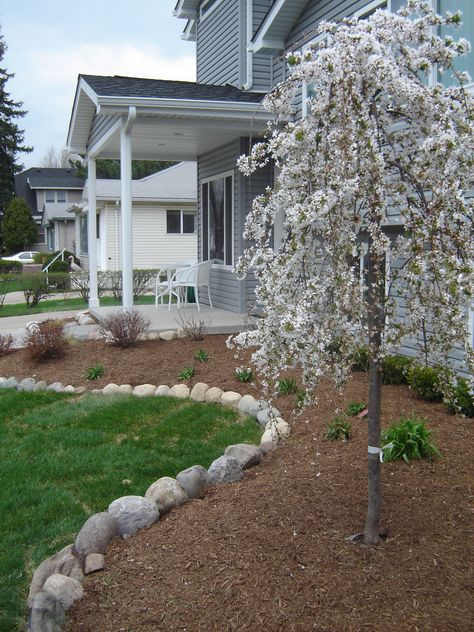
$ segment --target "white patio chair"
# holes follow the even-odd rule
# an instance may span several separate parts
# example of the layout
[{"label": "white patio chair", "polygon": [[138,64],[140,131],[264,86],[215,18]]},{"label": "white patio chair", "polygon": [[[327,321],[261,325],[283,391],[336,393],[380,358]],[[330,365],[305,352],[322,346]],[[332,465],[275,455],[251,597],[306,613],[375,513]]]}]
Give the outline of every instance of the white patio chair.
[{"label": "white patio chair", "polygon": [[[178,269],[173,276],[170,283],[170,294],[175,293],[178,298],[178,309],[181,305],[182,297],[184,297],[185,306],[187,303],[187,289],[193,287],[196,304],[199,311],[200,311],[198,288],[207,286],[208,292],[209,305],[212,309],[212,303],[210,293],[209,277],[211,268],[214,262],[210,261],[205,261],[188,268]],[[169,309],[171,308],[171,304],[169,304]]]},{"label": "white patio chair", "polygon": [[158,308],[158,299],[162,307],[163,305],[163,297],[167,295],[169,296],[169,303],[171,303],[170,281],[171,279],[171,269],[167,267],[160,267],[157,272],[155,280],[155,308]]}]

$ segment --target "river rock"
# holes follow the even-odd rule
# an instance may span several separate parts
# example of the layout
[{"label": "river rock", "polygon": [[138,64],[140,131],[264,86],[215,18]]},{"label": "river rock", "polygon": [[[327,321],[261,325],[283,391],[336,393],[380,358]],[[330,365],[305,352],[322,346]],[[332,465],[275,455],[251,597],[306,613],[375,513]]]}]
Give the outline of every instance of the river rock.
[{"label": "river rock", "polygon": [[118,385],[114,383],[110,383],[103,387],[102,391],[104,395],[114,395],[122,392],[119,385]]},{"label": "river rock", "polygon": [[209,387],[206,383],[198,382],[193,387],[190,394],[190,398],[196,401],[200,402],[204,402],[206,393],[209,389]]},{"label": "river rock", "polygon": [[231,391],[225,391],[221,396],[220,402],[223,406],[228,407],[233,409],[237,409],[238,404],[242,397],[239,393]]},{"label": "river rock", "polygon": [[166,385],[159,385],[156,390],[155,392],[155,396],[165,396],[169,395],[170,387]]},{"label": "river rock", "polygon": [[137,385],[133,390],[133,395],[139,397],[150,397],[155,395],[156,387],[156,385],[148,384],[144,384],[140,385]]},{"label": "river rock", "polygon": [[176,339],[177,337],[177,332],[173,330],[168,330],[170,331],[164,331],[159,333],[159,338],[164,341],[171,341]]},{"label": "river rock", "polygon": [[238,403],[237,407],[238,408],[236,409],[245,414],[248,414],[251,407],[255,405],[256,401],[254,397],[251,395],[245,394]]},{"label": "river rock", "polygon": [[52,391],[59,393],[66,391],[64,385],[60,382],[54,382],[48,386],[47,390]]},{"label": "river rock", "polygon": [[105,553],[108,545],[113,538],[119,537],[121,533],[119,525],[116,519],[109,512],[100,512],[89,517],[80,530],[75,541],[75,549],[82,562],[90,553]]},{"label": "river rock", "polygon": [[78,581],[74,579],[61,574],[52,574],[46,581],[43,588],[43,592],[49,593],[55,597],[65,612],[70,609],[74,602],[82,598],[84,592],[82,584]]},{"label": "river rock", "polygon": [[207,470],[200,465],[195,465],[178,473],[176,479],[184,489],[190,498],[196,498],[212,483],[211,478]]},{"label": "river rock", "polygon": [[149,499],[139,496],[132,495],[119,498],[113,501],[108,507],[108,511],[118,522],[122,537],[126,538],[133,534],[142,528],[150,525],[157,521],[159,517],[159,512],[155,503]]},{"label": "river rock", "polygon": [[258,412],[256,418],[261,427],[265,427],[268,422],[272,420],[271,414],[273,415],[273,419],[280,417],[281,413],[277,408],[273,407],[269,407]]},{"label": "river rock", "polygon": [[262,452],[259,447],[249,444],[237,444],[228,446],[223,453],[236,459],[242,469],[247,469],[260,463],[262,459]]},{"label": "river rock", "polygon": [[32,378],[26,378],[22,380],[21,381],[18,387],[18,390],[29,392],[30,392],[34,391],[36,383],[34,379]]},{"label": "river rock", "polygon": [[84,564],[84,574],[87,575],[103,570],[105,567],[105,555],[98,553],[90,553],[86,558]]},{"label": "river rock", "polygon": [[265,431],[267,431],[274,427],[280,438],[285,438],[289,436],[291,432],[291,428],[289,424],[280,417],[277,417],[274,422],[269,421],[265,427]]},{"label": "river rock", "polygon": [[255,417],[256,418],[259,412],[269,407],[269,403],[263,400],[256,400],[254,405],[249,407],[248,414]]},{"label": "river rock", "polygon": [[220,402],[221,397],[224,391],[221,389],[217,387],[212,387],[206,392],[205,397],[205,401],[211,403],[216,403]]},{"label": "river rock", "polygon": [[35,389],[34,387],[35,392],[47,391],[47,385],[46,381],[40,380],[35,385]]},{"label": "river rock", "polygon": [[120,394],[121,393],[126,394],[130,394],[129,395],[133,393],[133,387],[129,384],[121,384],[119,387]]},{"label": "river rock", "polygon": [[74,554],[74,549],[73,545],[68,545],[57,553],[42,562],[35,571],[30,585],[27,603],[28,607],[32,607],[33,601],[36,594],[41,592],[46,579],[52,574],[59,573],[80,581],[83,579],[83,571],[79,560]]},{"label": "river rock", "polygon": [[180,399],[185,399],[189,397],[190,391],[189,387],[187,385],[183,384],[177,384],[172,387],[171,388],[168,394],[170,396]]},{"label": "river rock", "polygon": [[35,596],[32,602],[29,623],[27,628],[28,632],[61,632],[62,626],[65,620],[65,613],[58,600],[52,594],[45,592],[38,592]]},{"label": "river rock", "polygon": [[243,471],[236,459],[228,455],[224,455],[213,461],[208,470],[212,483],[217,484],[234,482],[240,480],[243,476]]},{"label": "river rock", "polygon": [[155,502],[161,516],[172,508],[176,507],[186,502],[189,498],[188,494],[178,481],[170,477],[162,477],[153,483],[147,490],[145,494],[145,497]]}]

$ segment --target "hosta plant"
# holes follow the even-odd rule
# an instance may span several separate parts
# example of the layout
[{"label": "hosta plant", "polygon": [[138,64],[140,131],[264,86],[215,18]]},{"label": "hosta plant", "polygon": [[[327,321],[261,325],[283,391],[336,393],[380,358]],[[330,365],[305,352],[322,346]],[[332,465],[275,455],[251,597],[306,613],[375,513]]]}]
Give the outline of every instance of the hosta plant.
[{"label": "hosta plant", "polygon": [[386,461],[398,460],[403,459],[407,462],[414,459],[418,460],[422,459],[431,460],[441,454],[430,439],[431,431],[426,428],[424,419],[416,417],[401,417],[398,421],[393,423],[388,430],[382,431],[382,441],[385,446],[383,452],[385,462]]}]

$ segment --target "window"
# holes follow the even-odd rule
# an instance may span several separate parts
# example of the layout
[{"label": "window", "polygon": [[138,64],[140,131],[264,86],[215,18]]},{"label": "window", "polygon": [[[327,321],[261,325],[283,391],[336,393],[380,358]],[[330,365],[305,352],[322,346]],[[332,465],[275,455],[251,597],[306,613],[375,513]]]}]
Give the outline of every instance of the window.
[{"label": "window", "polygon": [[38,234],[37,243],[42,244],[46,243],[45,242],[45,228],[40,225],[38,225]]},{"label": "window", "polygon": [[195,212],[191,211],[175,210],[167,210],[167,234],[193,234],[195,231]]},{"label": "window", "polygon": [[88,255],[88,227],[87,214],[80,214],[79,217],[79,225],[80,255]]},{"label": "window", "polygon": [[45,201],[51,203],[51,202],[55,202],[55,191],[53,190],[47,190],[45,194]]},{"label": "window", "polygon": [[63,203],[67,202],[67,190],[57,190],[49,189],[51,190],[46,190],[45,195],[45,201],[48,203],[56,203],[54,202]]},{"label": "window", "polygon": [[354,17],[360,19],[365,19],[374,13],[378,9],[386,9],[391,10],[391,4],[390,0],[374,0],[370,2],[361,9],[354,13]]},{"label": "window", "polygon": [[[310,83],[304,82],[302,88],[303,95],[302,102],[302,116],[305,117],[308,113],[308,100],[316,95],[317,88],[315,83]],[[328,39],[328,35],[324,34],[320,34],[312,40],[305,45],[304,45],[302,50],[303,54],[310,48],[318,43]]]},{"label": "window", "polygon": [[60,203],[66,203],[67,201],[67,192],[64,190],[58,190],[57,193],[57,202]]},{"label": "window", "polygon": [[233,240],[232,222],[233,214],[233,175],[224,175],[202,183],[202,202],[203,220],[202,232],[203,260],[214,260],[218,263],[229,265],[233,264],[232,244]]},{"label": "window", "polygon": [[49,250],[54,250],[55,248],[55,231],[54,226],[50,226],[46,228],[47,234],[47,246]]},{"label": "window", "polygon": [[[464,38],[473,43],[474,39],[474,4],[473,0],[437,0],[437,7],[435,3],[435,8],[442,16],[448,11],[454,12],[460,10],[462,14],[461,18],[462,24],[460,27],[443,27],[440,33],[441,37],[450,36],[456,40]],[[472,51],[467,55],[456,59],[454,66],[457,71],[467,71],[474,82],[474,54]],[[445,86],[453,85],[454,81],[451,72],[438,73],[438,80]]]}]

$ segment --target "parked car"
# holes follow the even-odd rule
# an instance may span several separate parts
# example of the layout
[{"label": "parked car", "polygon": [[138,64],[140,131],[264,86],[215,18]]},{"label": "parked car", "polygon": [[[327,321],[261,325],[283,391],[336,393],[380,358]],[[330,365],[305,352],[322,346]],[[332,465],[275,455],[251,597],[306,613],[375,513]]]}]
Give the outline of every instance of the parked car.
[{"label": "parked car", "polygon": [[24,264],[30,264],[34,263],[34,258],[33,260],[33,256],[40,253],[36,251],[23,251],[8,257],[2,257],[3,260],[10,261],[19,261]]}]

